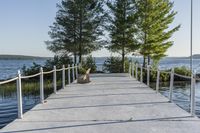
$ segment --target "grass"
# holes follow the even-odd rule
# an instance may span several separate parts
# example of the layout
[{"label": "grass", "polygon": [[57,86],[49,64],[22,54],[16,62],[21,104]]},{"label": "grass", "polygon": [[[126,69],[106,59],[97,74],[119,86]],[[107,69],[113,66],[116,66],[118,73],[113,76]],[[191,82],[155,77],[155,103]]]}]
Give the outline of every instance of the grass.
[{"label": "grass", "polygon": [[[38,78],[38,80],[32,79],[26,80],[22,79],[22,93],[23,97],[35,96],[39,96],[40,94],[40,83]],[[0,85],[0,97],[5,98],[3,99],[8,98],[16,98],[17,87],[16,86],[16,82],[12,82],[2,85]],[[50,94],[52,94],[54,92],[53,85],[53,80],[49,79],[44,79],[44,94],[46,99]],[[57,81],[57,90],[61,89],[62,87],[62,81],[63,80],[59,79]],[[67,85],[67,82],[66,83]]]}]

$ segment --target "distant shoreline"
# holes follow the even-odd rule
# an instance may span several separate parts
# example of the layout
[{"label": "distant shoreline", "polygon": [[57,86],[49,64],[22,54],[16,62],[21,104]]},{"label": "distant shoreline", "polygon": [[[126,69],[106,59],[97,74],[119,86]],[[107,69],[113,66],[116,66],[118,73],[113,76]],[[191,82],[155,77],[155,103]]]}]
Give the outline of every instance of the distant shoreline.
[{"label": "distant shoreline", "polygon": [[31,60],[38,59],[36,60],[40,59],[43,60],[47,59],[51,59],[53,57],[43,57],[35,56],[21,55],[0,55],[0,60]]},{"label": "distant shoreline", "polygon": [[[39,59],[44,60],[51,59],[54,57],[45,57],[37,56],[21,55],[9,55],[3,54],[1,55],[0,53],[0,60],[32,60],[37,59],[37,60]],[[184,56],[186,57],[182,56],[184,57],[177,57],[167,56],[162,59],[190,59],[190,57]],[[200,54],[195,54],[194,56],[193,54],[193,59],[200,59]],[[140,59],[144,58],[140,56],[128,56],[128,58],[133,58],[131,57],[136,58],[142,58]],[[95,56],[93,57],[99,59],[103,58],[105,59],[109,57],[103,57],[105,56],[101,57],[95,57]]]}]

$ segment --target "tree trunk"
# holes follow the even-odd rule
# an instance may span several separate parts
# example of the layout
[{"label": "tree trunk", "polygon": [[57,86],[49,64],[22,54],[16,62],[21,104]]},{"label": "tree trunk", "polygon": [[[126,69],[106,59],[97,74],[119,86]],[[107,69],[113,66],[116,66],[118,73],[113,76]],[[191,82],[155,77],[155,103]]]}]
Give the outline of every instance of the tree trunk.
[{"label": "tree trunk", "polygon": [[79,43],[79,62],[81,65],[82,61],[82,18],[83,14],[82,16],[83,11],[81,10],[83,10],[82,7],[83,9],[82,5],[82,1],[79,3],[81,4],[80,9],[80,22],[79,25],[80,27],[79,36],[80,34],[79,38],[80,36],[79,40],[80,38]]},{"label": "tree trunk", "polygon": [[[125,31],[123,31],[123,37],[122,50],[122,65],[121,63],[122,67],[122,73],[126,72],[125,71],[125,42],[126,44],[125,40],[126,42],[125,37]],[[126,1],[124,1],[123,4],[123,20],[125,24],[126,21]],[[124,30],[125,30],[125,29],[124,28]]]},{"label": "tree trunk", "polygon": [[143,67],[147,66],[146,65],[146,56],[144,56],[143,59]]},{"label": "tree trunk", "polygon": [[76,25],[77,19],[76,18],[76,14],[74,14],[74,19],[73,32],[73,39],[75,48],[74,57],[74,63],[77,64],[77,52],[78,50],[77,45],[76,41],[77,43],[76,36],[76,30],[77,26]]},{"label": "tree trunk", "polygon": [[122,67],[122,73],[126,72],[125,71],[125,51],[123,46],[122,51],[122,65],[121,63]]},{"label": "tree trunk", "polygon": [[75,52],[74,55],[74,64],[77,64],[77,56]]},{"label": "tree trunk", "polygon": [[150,56],[148,56],[148,65],[150,65]]},{"label": "tree trunk", "polygon": [[79,61],[80,65],[82,62],[82,58],[81,47],[79,45]]}]

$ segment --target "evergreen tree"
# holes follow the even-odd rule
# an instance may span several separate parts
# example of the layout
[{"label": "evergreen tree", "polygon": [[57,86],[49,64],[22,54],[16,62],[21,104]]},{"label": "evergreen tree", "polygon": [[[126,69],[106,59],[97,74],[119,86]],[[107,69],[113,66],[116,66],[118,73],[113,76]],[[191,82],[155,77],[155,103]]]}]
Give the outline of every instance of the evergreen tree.
[{"label": "evergreen tree", "polygon": [[81,64],[82,55],[86,55],[100,48],[100,44],[99,42],[101,41],[100,37],[102,34],[102,30],[101,25],[102,25],[104,21],[103,6],[103,0],[62,0],[61,4],[57,4],[58,10],[56,17],[56,20],[51,27],[50,26],[51,30],[49,33],[50,37],[51,37],[52,41],[48,41],[46,42],[47,46],[48,49],[56,53],[73,54],[75,58],[75,63],[77,54],[79,57],[79,61]]},{"label": "evergreen tree", "polygon": [[104,22],[105,14],[104,15],[103,5],[104,1],[102,0],[73,0],[76,1],[77,9],[79,13],[78,14],[78,21],[79,25],[78,29],[78,40],[79,58],[79,62],[81,62],[82,56],[90,53],[93,51],[98,50],[100,47],[101,49],[101,37],[99,37],[103,35],[102,26]]},{"label": "evergreen tree", "polygon": [[111,40],[111,44],[107,47],[110,51],[119,53],[122,57],[121,68],[121,72],[125,72],[124,71],[125,56],[129,53],[132,52],[138,48],[136,43],[135,34],[134,34],[136,29],[135,26],[135,17],[134,15],[136,10],[135,9],[134,1],[133,3],[132,0],[117,0],[113,2],[108,2],[108,4],[107,4],[110,10],[110,15],[108,19],[109,21],[108,28],[107,28],[110,33]]},{"label": "evergreen tree", "polygon": [[51,31],[49,31],[49,36],[50,36],[52,40],[50,41],[46,41],[47,47],[49,50],[57,54],[67,55],[69,56],[74,55],[74,63],[77,63],[76,58],[78,51],[77,41],[77,37],[76,33],[78,28],[77,27],[77,17],[78,13],[76,9],[76,6],[73,1],[69,0],[65,1],[64,0],[60,3],[62,4],[57,4],[58,11],[55,19],[56,20],[53,24],[53,26],[50,26]]},{"label": "evergreen tree", "polygon": [[138,36],[140,39],[141,47],[140,52],[144,57],[144,64],[142,65],[145,65],[145,61],[147,57],[148,59],[147,65],[148,64],[150,64],[150,58],[154,60],[154,63],[158,63],[158,62],[161,58],[165,56],[165,51],[166,53],[167,49],[173,45],[173,42],[169,40],[175,31],[176,33],[180,27],[180,25],[177,26],[171,29],[169,29],[170,24],[172,23],[177,12],[173,11],[173,7],[174,3],[169,0],[137,0],[136,4],[137,9],[138,21],[138,30],[139,28]]}]

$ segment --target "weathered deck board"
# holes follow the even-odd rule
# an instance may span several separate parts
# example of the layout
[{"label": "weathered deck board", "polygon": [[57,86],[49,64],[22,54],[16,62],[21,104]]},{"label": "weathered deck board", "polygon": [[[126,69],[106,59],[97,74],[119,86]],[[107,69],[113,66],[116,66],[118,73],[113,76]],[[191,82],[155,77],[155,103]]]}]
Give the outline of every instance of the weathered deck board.
[{"label": "weathered deck board", "polygon": [[20,120],[18,119],[11,123],[0,131],[1,132],[34,132],[42,133],[40,132],[53,133],[57,132],[78,133],[200,133],[200,120],[195,117],[191,117],[189,113],[181,109],[173,103],[169,103],[167,98],[157,93],[143,84],[131,78],[125,74],[99,74],[91,76],[92,83],[83,85],[73,84],[60,91],[56,95],[54,94],[47,99],[47,103],[38,105],[31,110],[24,114],[24,118]]}]

